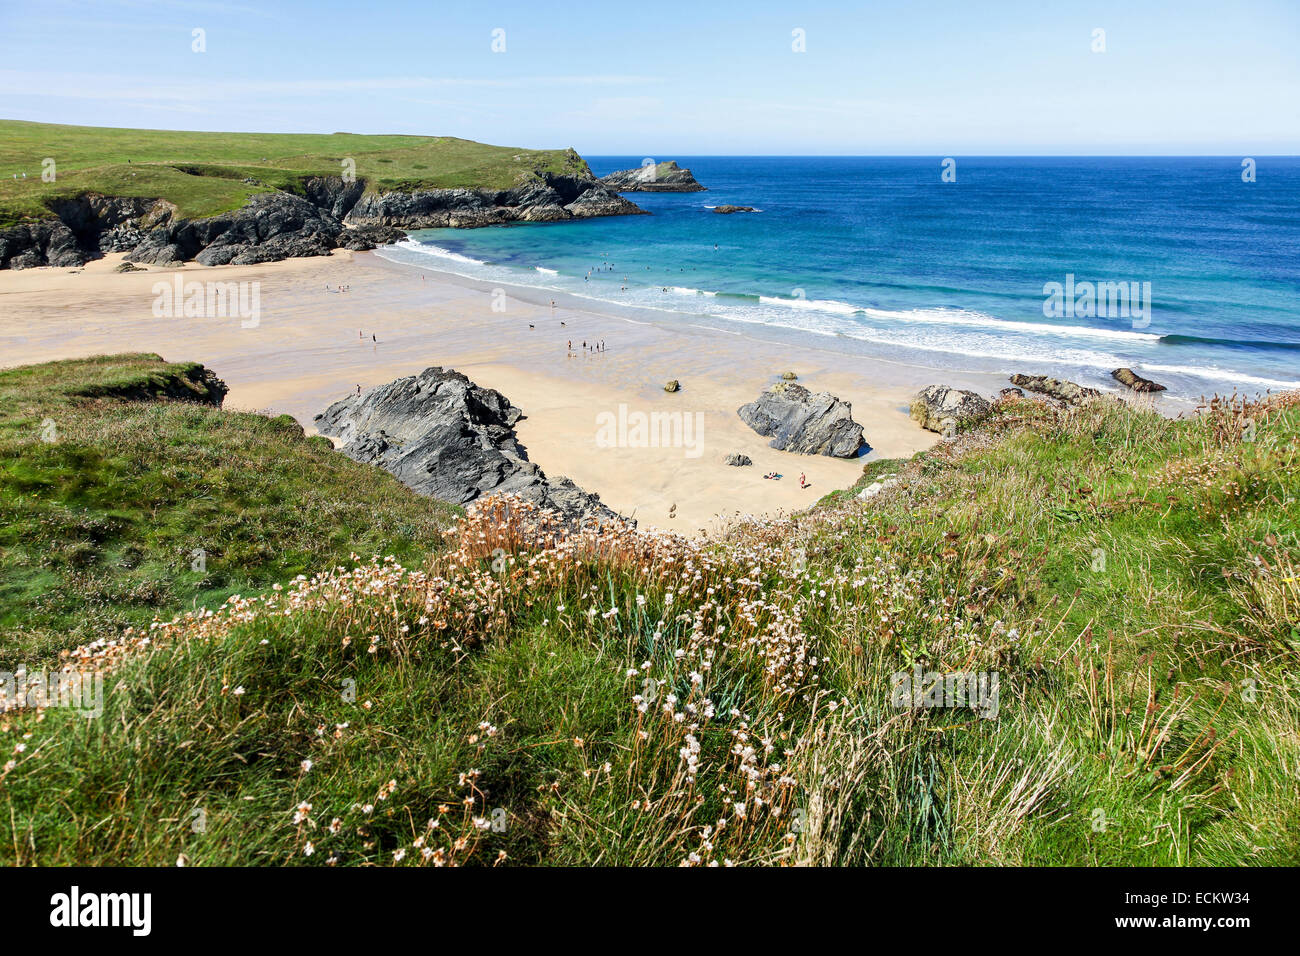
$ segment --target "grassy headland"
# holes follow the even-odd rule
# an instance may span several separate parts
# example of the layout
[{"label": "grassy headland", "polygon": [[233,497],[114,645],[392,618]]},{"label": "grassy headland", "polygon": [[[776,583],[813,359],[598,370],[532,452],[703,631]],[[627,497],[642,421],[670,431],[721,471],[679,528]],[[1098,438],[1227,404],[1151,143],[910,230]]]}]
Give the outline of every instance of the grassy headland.
[{"label": "grassy headland", "polygon": [[[318,563],[314,576],[73,655],[79,666],[106,668],[103,716],[90,720],[62,707],[0,716],[1,860],[11,863],[438,865],[458,863],[589,864],[1297,864],[1300,854],[1300,392],[1255,405],[1219,401],[1192,420],[1174,421],[1105,399],[1063,411],[1027,399],[1002,402],[988,423],[911,460],[873,465],[864,482],[892,472],[899,482],[867,501],[843,493],[792,519],[756,521],[711,544],[643,532],[559,536],[522,505],[503,500],[467,515],[450,544],[419,557]],[[329,483],[329,453],[254,479],[234,454],[208,428],[205,442],[222,461],[225,541],[278,543],[300,517],[302,486]],[[48,457],[66,452],[6,434],[6,473],[59,470],[85,499],[125,493],[118,519],[152,526],[148,504],[112,471]],[[918,665],[925,670],[999,675],[996,712],[896,706],[892,676]],[[221,416],[192,406],[144,404],[130,430],[103,425],[126,412],[79,405],[71,443],[146,441],[172,416]],[[198,498],[197,470],[172,464],[169,439],[135,465],[140,482],[171,482]],[[340,521],[336,545],[370,555],[395,551]],[[402,497],[366,503],[373,523],[399,522]],[[263,498],[231,493],[234,481],[258,482]],[[28,399],[21,427],[34,429],[41,413]]]},{"label": "grassy headland", "polygon": [[412,560],[434,545],[457,510],[417,496],[388,475],[336,454],[325,437],[307,438],[295,420],[220,410],[199,364],[165,362],[157,355],[135,354],[55,362],[0,371],[0,671],[24,661],[33,668],[56,653],[133,625],[147,625],[156,613],[217,604],[236,592],[249,593],[303,573],[345,562],[351,553],[393,553]]},{"label": "grassy headland", "polygon": [[[177,219],[208,217],[242,207],[251,195],[278,190],[301,194],[304,179],[342,175],[344,160],[353,160],[355,174],[369,192],[439,188],[507,189],[543,174],[588,175],[587,164],[572,150],[533,150],[483,144],[458,138],[398,135],[217,133],[84,127],[0,120],[0,228],[50,216],[49,203],[87,194],[165,200],[177,206]],[[55,182],[42,181],[43,160],[55,160]]]}]

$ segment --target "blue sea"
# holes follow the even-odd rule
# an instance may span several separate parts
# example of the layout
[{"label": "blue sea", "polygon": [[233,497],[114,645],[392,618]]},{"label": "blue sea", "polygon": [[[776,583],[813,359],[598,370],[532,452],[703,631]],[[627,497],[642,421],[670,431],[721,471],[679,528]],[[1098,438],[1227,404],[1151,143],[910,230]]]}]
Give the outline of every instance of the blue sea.
[{"label": "blue sea", "polygon": [[[852,354],[972,371],[1048,373],[1091,384],[1114,386],[1109,370],[1127,365],[1189,399],[1218,392],[1300,388],[1300,158],[1255,158],[1255,182],[1245,182],[1241,158],[956,158],[954,183],[942,181],[942,157],[673,157],[708,188],[704,193],[627,193],[652,215],[463,230],[423,230],[381,253],[389,258],[475,279],[579,297],[614,306],[654,311],[665,322],[704,322],[744,334],[781,335]],[[1110,308],[1091,315],[1086,298],[1049,298],[1053,283],[1076,290],[1113,282]],[[641,165],[642,157],[587,157],[596,175]],[[1116,290],[1131,293],[1144,309],[1124,316]],[[754,213],[715,214],[721,203],[756,207]]]}]

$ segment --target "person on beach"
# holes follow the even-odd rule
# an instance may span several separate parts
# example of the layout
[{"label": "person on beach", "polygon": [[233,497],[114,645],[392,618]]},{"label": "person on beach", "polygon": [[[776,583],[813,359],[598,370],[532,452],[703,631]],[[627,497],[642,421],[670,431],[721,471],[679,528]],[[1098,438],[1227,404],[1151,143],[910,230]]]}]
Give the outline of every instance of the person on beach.
[{"label": "person on beach", "polygon": [[799,479],[801,489],[807,487],[806,476],[801,472]]},{"label": "person on beach", "polygon": [[361,396],[361,388],[360,384],[356,384],[356,392],[357,396]]}]

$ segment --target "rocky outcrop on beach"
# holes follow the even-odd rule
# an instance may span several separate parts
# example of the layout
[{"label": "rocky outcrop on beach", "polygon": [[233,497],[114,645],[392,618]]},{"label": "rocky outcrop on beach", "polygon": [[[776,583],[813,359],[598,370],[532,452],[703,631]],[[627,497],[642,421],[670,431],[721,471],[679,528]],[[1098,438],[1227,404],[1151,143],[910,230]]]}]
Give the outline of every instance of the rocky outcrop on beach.
[{"label": "rocky outcrop on beach", "polygon": [[967,427],[981,421],[990,414],[992,407],[989,401],[972,391],[952,388],[944,385],[932,385],[924,388],[914,396],[910,406],[910,416],[925,429],[946,435],[953,434],[958,428]]},{"label": "rocky outcrop on beach", "polygon": [[729,214],[751,212],[757,211],[755,207],[747,206],[741,206],[724,204],[714,207],[712,211],[719,214]]},{"label": "rocky outcrop on beach", "polygon": [[281,191],[254,193],[243,208],[201,219],[178,219],[175,206],[165,201],[87,195],[50,204],[54,218],[0,230],[0,269],[49,265],[75,267],[106,253],[126,253],[128,261],[165,266],[193,260],[205,265],[246,264],[325,254],[338,247],[360,252],[402,239],[407,229],[438,227],[475,227],[520,221],[549,222],[645,212],[593,176],[542,173],[508,190],[430,189],[367,192],[364,180],[345,181],[340,177],[307,177],[299,183],[301,193]]},{"label": "rocky outcrop on beach", "polygon": [[752,459],[748,456],[742,453],[729,453],[724,458],[724,464],[731,466],[737,467],[752,466]]},{"label": "rocky outcrop on beach", "polygon": [[[170,220],[152,228],[127,254],[126,261],[160,265],[172,265],[191,260],[204,265],[249,264],[303,256],[328,254],[337,244],[336,239],[344,228],[338,220],[306,198],[279,192],[253,195],[245,206],[231,213],[198,220]],[[110,248],[114,252],[122,244],[118,236],[109,236]]]},{"label": "rocky outcrop on beach", "polygon": [[1147,393],[1165,391],[1166,387],[1139,375],[1128,368],[1120,368],[1112,371],[1112,377],[1119,382],[1135,391]]},{"label": "rocky outcrop on beach", "polygon": [[1009,377],[1012,384],[1033,392],[1070,404],[1079,404],[1088,399],[1102,395],[1099,390],[1068,381],[1056,379],[1041,375],[1032,376],[1018,373]]},{"label": "rocky outcrop on beach", "polygon": [[814,394],[801,385],[781,381],[763,392],[756,401],[747,404],[738,409],[738,415],[760,435],[773,437],[768,446],[781,450],[805,454],[816,454],[845,458],[854,457],[865,444],[862,426],[852,420],[850,405],[825,392]]},{"label": "rocky outcrop on beach", "polygon": [[617,192],[689,192],[704,191],[705,187],[696,180],[690,170],[679,167],[675,160],[656,163],[647,161],[642,167],[614,172],[602,178],[601,182]]},{"label": "rocky outcrop on beach", "polygon": [[544,509],[558,511],[571,526],[625,522],[623,518],[566,478],[548,478],[518,443],[513,426],[523,415],[501,392],[480,387],[455,370],[432,367],[421,373],[337,401],[314,419],[321,434],[340,439],[342,452],[355,460],[384,468],[413,490],[439,500],[464,505],[491,493],[514,493]]}]

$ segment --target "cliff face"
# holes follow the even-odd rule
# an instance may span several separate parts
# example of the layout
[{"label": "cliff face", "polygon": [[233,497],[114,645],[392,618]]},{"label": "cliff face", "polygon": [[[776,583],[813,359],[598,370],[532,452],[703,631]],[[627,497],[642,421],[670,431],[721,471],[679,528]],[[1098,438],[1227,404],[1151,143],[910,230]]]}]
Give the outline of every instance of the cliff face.
[{"label": "cliff face", "polygon": [[613,172],[599,181],[617,192],[688,192],[703,191],[707,188],[702,186],[694,177],[690,170],[679,167],[675,160],[656,163],[648,163],[638,168]]},{"label": "cliff face", "polygon": [[87,195],[53,204],[55,218],[0,230],[0,268],[23,268],[48,265],[73,268],[105,253],[126,252],[128,261],[163,265],[195,260],[204,265],[245,264],[329,253],[334,248],[365,250],[401,239],[405,229],[440,227],[475,227],[518,221],[546,222],[614,215],[640,214],[644,211],[593,177],[546,174],[507,190],[437,189],[366,194],[364,181],[344,182],[340,177],[315,177],[302,180],[302,195],[286,192],[256,194],[239,210],[204,219],[178,219],[170,202]]},{"label": "cliff face", "polygon": [[349,224],[365,223],[402,228],[475,227],[518,221],[546,222],[614,215],[641,214],[643,210],[593,178],[549,175],[505,191],[447,189],[381,193],[362,196],[345,217]]}]

